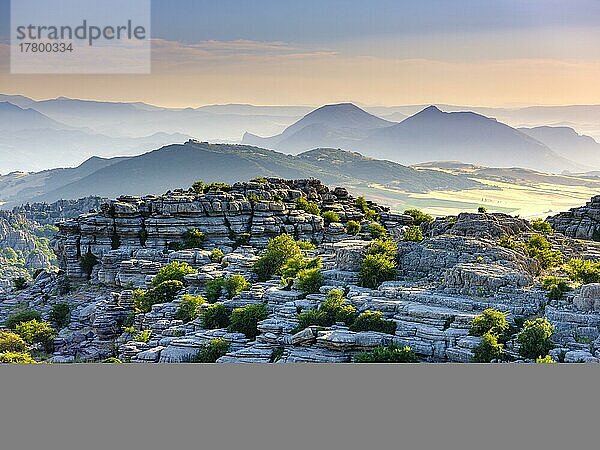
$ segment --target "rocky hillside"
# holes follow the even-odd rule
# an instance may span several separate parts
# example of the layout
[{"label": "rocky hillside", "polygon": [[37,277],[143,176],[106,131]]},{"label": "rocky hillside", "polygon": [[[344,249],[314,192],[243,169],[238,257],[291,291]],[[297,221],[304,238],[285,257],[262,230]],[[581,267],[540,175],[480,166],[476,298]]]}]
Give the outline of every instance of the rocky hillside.
[{"label": "rocky hillside", "polygon": [[[172,191],[160,196],[122,197],[104,203],[99,209],[60,224],[55,249],[61,270],[41,272],[29,288],[6,295],[0,306],[0,320],[11,317],[25,306],[38,312],[56,330],[51,342],[33,342],[37,358],[55,362],[93,361],[156,362],[282,363],[297,362],[416,362],[529,361],[598,362],[600,355],[600,283],[600,246],[592,241],[577,241],[553,231],[545,221],[528,221],[504,214],[468,213],[436,219],[414,210],[401,215],[361,198],[354,198],[343,188],[330,188],[317,180],[291,180],[268,178],[231,185],[195,185],[192,189]],[[66,305],[68,313],[57,318],[57,311]]]}]

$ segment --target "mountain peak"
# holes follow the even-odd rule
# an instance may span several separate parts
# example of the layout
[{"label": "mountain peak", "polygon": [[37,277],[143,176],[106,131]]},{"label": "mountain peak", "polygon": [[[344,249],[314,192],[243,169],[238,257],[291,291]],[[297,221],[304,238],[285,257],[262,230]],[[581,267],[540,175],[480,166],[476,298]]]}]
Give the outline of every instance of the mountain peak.
[{"label": "mountain peak", "polygon": [[433,114],[444,113],[438,107],[434,105],[430,105],[418,113],[416,114]]}]

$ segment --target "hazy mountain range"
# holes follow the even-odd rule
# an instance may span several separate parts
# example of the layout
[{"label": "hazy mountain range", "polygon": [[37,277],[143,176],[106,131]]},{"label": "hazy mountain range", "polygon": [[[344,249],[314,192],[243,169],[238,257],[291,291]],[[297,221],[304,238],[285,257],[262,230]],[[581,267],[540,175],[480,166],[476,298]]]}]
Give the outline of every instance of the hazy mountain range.
[{"label": "hazy mountain range", "polygon": [[164,108],[138,102],[122,103],[80,100],[64,98],[38,101],[19,95],[0,95],[0,174],[15,171],[38,171],[52,168],[77,166],[93,156],[104,158],[138,155],[170,144],[194,138],[203,141],[246,144],[294,154],[318,148],[338,148],[357,152],[378,159],[384,159],[407,165],[434,160],[454,160],[487,166],[506,167],[521,167],[550,172],[583,172],[600,169],[600,144],[580,130],[600,125],[600,106],[531,107],[525,108],[471,108],[449,105],[432,106],[414,105],[391,107],[359,107],[350,103],[329,105],[315,109],[305,106],[214,105],[195,108]]},{"label": "hazy mountain range", "polygon": [[124,194],[138,195],[159,193],[176,188],[188,188],[195,180],[232,182],[265,176],[274,176],[294,179],[316,177],[328,183],[340,185],[378,183],[413,192],[425,192],[433,189],[450,190],[460,190],[484,186],[465,177],[434,170],[418,170],[391,162],[371,159],[358,154],[332,149],[317,149],[295,156],[250,146],[208,143],[189,141],[184,144],[174,144],[138,156],[106,159],[94,157],[74,169],[55,169],[34,173],[12,173],[0,177],[0,200],[6,202],[5,207],[31,201],[54,201],[60,199],[75,199],[91,195],[112,197]]}]

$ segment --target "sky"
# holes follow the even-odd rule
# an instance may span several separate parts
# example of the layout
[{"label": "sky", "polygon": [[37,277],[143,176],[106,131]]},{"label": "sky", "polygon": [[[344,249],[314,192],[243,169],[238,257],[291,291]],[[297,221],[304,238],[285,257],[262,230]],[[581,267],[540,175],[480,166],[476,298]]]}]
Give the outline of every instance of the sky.
[{"label": "sky", "polygon": [[167,106],[193,106],[230,103],[317,105],[349,100],[364,105],[390,105],[440,103],[480,106],[507,106],[545,104],[600,104],[600,1],[596,0],[451,0],[304,0],[300,1],[270,0],[153,0],[152,5],[152,73],[148,75],[10,75],[8,62],[9,0],[0,0],[0,92],[47,98],[62,96],[118,101],[140,101]]}]

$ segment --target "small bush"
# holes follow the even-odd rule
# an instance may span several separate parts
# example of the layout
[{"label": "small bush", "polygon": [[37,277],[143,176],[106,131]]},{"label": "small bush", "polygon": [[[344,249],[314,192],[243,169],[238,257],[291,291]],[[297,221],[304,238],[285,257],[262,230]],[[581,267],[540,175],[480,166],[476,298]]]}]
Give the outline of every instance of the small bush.
[{"label": "small bush", "polygon": [[225,328],[229,326],[230,322],[230,314],[226,306],[222,303],[218,303],[208,306],[202,313],[202,325],[204,328],[211,329]]},{"label": "small bush", "polygon": [[16,291],[24,290],[27,286],[27,279],[23,277],[15,277],[17,278],[13,278],[13,286]]},{"label": "small bush", "polygon": [[313,294],[318,293],[320,288],[324,282],[324,277],[320,269],[316,268],[310,269],[303,269],[298,272],[297,277],[296,285],[297,289],[306,294]]},{"label": "small bush", "polygon": [[340,218],[338,214],[336,212],[332,211],[325,211],[327,212],[323,212],[322,216],[324,220],[326,225],[330,224],[331,223],[336,223],[340,222]]},{"label": "small bush", "polygon": [[349,329],[356,332],[365,331],[374,331],[395,335],[396,327],[396,322],[389,320],[385,320],[382,313],[378,311],[373,312],[371,311],[365,311],[359,315]]},{"label": "small bush", "polygon": [[296,201],[295,205],[297,209],[302,210],[310,214],[316,215],[320,215],[321,212],[320,209],[316,203],[310,202],[305,198],[303,197],[299,197]]},{"label": "small bush", "polygon": [[356,206],[362,211],[365,216],[366,219],[375,221],[379,219],[379,216],[374,209],[369,208],[368,203],[362,196],[359,196],[355,201],[355,206]]},{"label": "small bush", "polygon": [[225,280],[224,285],[226,292],[227,298],[231,299],[242,292],[250,289],[251,285],[244,276],[238,274],[234,274]]},{"label": "small bush", "polygon": [[414,363],[418,362],[418,358],[409,346],[401,347],[393,344],[386,347],[380,346],[368,352],[363,352],[356,355],[355,360],[356,363]]},{"label": "small bush", "polygon": [[65,328],[69,324],[70,320],[70,316],[71,308],[68,303],[62,302],[53,305],[49,316],[50,321],[54,323],[57,329]]},{"label": "small bush", "polygon": [[216,248],[211,251],[210,258],[211,262],[216,263],[221,263],[225,255],[224,255],[223,251],[217,248]]},{"label": "small bush", "polygon": [[420,226],[423,223],[430,223],[434,221],[434,219],[431,215],[424,213],[421,211],[417,209],[411,209],[403,211],[405,212],[403,213],[412,217],[414,221],[414,225]]},{"label": "small bush", "polygon": [[318,309],[304,311],[299,314],[298,321],[299,323],[295,331],[300,331],[312,325],[320,326],[324,327],[331,326],[338,322],[342,322],[349,326],[353,323],[357,316],[355,308],[351,305],[347,305],[343,297],[343,292],[338,289],[332,289],[327,295],[326,301],[321,304]]},{"label": "small bush", "polygon": [[473,361],[479,363],[490,363],[493,359],[498,359],[502,356],[503,350],[503,345],[498,342],[498,337],[490,332],[483,334],[481,343],[474,349],[474,354]]},{"label": "small bush", "polygon": [[505,234],[499,239],[498,244],[502,247],[510,249],[516,249],[522,245],[516,241],[513,237]]},{"label": "small bush", "polygon": [[509,329],[509,324],[506,318],[508,314],[491,308],[488,308],[481,314],[475,317],[472,322],[470,333],[475,336],[483,336],[488,333],[490,333],[499,338],[503,336]]},{"label": "small bush", "polygon": [[12,314],[7,318],[5,322],[5,326],[10,329],[14,330],[18,324],[29,321],[34,320],[41,321],[41,314],[37,311],[28,309],[24,309],[16,312]]},{"label": "small bush", "polygon": [[192,189],[195,193],[200,194],[202,194],[204,191],[204,183],[202,180],[198,180],[192,184]]},{"label": "small bush", "polygon": [[137,342],[147,343],[150,339],[152,332],[151,330],[142,330],[137,334],[135,335],[134,340]]},{"label": "small bush", "polygon": [[0,353],[0,364],[37,364],[37,362],[33,359],[29,353],[23,352],[7,352],[3,353]]},{"label": "small bush", "polygon": [[140,289],[135,290],[133,294],[134,300],[134,309],[138,312],[146,313],[151,310],[152,305],[170,302],[174,300],[176,296],[183,288],[183,283],[176,280],[168,280],[170,281],[165,281],[145,292]]},{"label": "small bush", "polygon": [[92,274],[93,268],[98,262],[98,258],[89,251],[86,254],[81,256],[79,260],[81,269],[87,275],[88,279]]},{"label": "small bush", "polygon": [[213,339],[207,343],[203,345],[202,349],[195,358],[193,362],[200,363],[215,363],[219,358],[223,356],[229,351],[230,345],[228,342],[222,339],[218,338],[219,339]]},{"label": "small bush", "polygon": [[382,254],[369,254],[362,261],[359,271],[359,280],[361,286],[375,289],[384,281],[394,280],[397,274],[395,261]]},{"label": "small bush", "polygon": [[288,260],[300,258],[303,256],[302,251],[298,243],[289,234],[283,234],[270,240],[265,252],[253,265],[253,271],[257,274],[259,281],[267,281],[270,277],[279,273],[281,269]]},{"label": "small bush", "polygon": [[120,364],[123,362],[119,359],[114,357],[110,357],[100,361],[100,363],[113,364]]},{"label": "small bush", "polygon": [[264,177],[257,177],[252,179],[251,178],[250,182],[261,183],[266,183],[269,181]]},{"label": "small bush", "polygon": [[215,303],[221,296],[223,292],[223,288],[225,284],[225,280],[223,277],[219,277],[208,281],[205,286],[205,292],[206,298],[209,303]]},{"label": "small bush", "polygon": [[530,223],[533,229],[536,231],[546,234],[552,234],[554,231],[549,223],[543,219],[537,218],[538,219],[533,219]]},{"label": "small bush", "polygon": [[519,351],[522,356],[533,359],[547,355],[552,346],[550,339],[554,331],[554,327],[547,319],[541,318],[536,318],[538,319],[526,321],[522,330],[517,336],[517,340],[521,346]]},{"label": "small bush", "polygon": [[398,247],[395,242],[390,239],[377,239],[371,243],[367,249],[367,255],[375,255],[379,254],[385,256],[391,260],[395,260],[397,256],[398,251]]},{"label": "small bush", "polygon": [[226,192],[230,190],[232,186],[226,183],[218,182],[213,182],[204,185],[204,192],[214,191],[212,192],[221,191]]},{"label": "small bush", "polygon": [[411,226],[405,231],[403,236],[403,240],[409,242],[419,242],[423,241],[424,238],[420,227],[415,225],[414,225],[412,226]]},{"label": "small bush", "polygon": [[298,240],[297,243],[299,248],[304,251],[312,250],[316,249],[316,245],[309,241],[305,240]]},{"label": "small bush", "polygon": [[385,228],[380,224],[376,222],[370,222],[368,226],[368,230],[370,234],[373,239],[378,239],[383,238],[387,236],[387,232]]},{"label": "small bush", "polygon": [[290,287],[293,281],[299,273],[301,271],[305,269],[317,269],[321,268],[322,264],[321,258],[315,258],[309,259],[301,257],[300,258],[288,259],[280,271],[282,276],[282,284]]},{"label": "small bush", "polygon": [[547,294],[549,300],[559,300],[563,298],[565,294],[571,290],[567,280],[556,276],[547,276],[542,279],[542,288],[549,292]]},{"label": "small bush", "polygon": [[481,214],[487,213],[487,208],[484,206],[479,206],[478,209],[478,213],[483,213]]},{"label": "small bush", "polygon": [[42,344],[46,352],[52,351],[52,343],[54,336],[54,330],[48,322],[35,320],[34,319],[27,322],[18,323],[15,328],[15,332],[23,338],[23,340],[29,344]]},{"label": "small bush", "polygon": [[181,297],[181,302],[174,316],[174,319],[181,320],[185,323],[189,322],[197,318],[200,312],[200,307],[207,301],[201,296],[197,296],[186,294]]},{"label": "small bush", "polygon": [[572,259],[564,265],[564,269],[571,281],[578,283],[585,284],[596,283],[600,282],[600,262],[593,262],[588,260],[576,259]]},{"label": "small bush", "polygon": [[176,249],[181,250],[185,249],[189,249],[202,248],[205,240],[205,234],[197,228],[187,230],[182,234],[181,238],[182,242]]},{"label": "small bush", "polygon": [[535,234],[526,242],[525,247],[530,257],[536,258],[539,262],[542,268],[546,269],[558,266],[562,261],[562,254],[559,250],[555,251],[551,250],[551,245],[545,237],[539,234]]},{"label": "small bush", "polygon": [[11,331],[4,331],[0,330],[0,353],[11,352],[27,352],[27,344],[20,335]]},{"label": "small bush", "polygon": [[176,280],[183,283],[185,275],[198,273],[196,272],[198,271],[185,262],[174,261],[161,268],[155,277],[153,278],[152,283],[153,286],[157,286],[162,283],[166,281]]},{"label": "small bush", "polygon": [[544,357],[540,357],[536,358],[536,363],[539,364],[554,364],[555,362],[552,358],[551,356],[547,355]]},{"label": "small bush", "polygon": [[266,304],[253,304],[240,308],[235,308],[232,312],[228,329],[231,332],[240,332],[246,335],[246,337],[252,340],[255,339],[258,334],[257,325],[258,322],[266,319],[268,315]]},{"label": "small bush", "polygon": [[346,233],[350,235],[354,236],[358,235],[361,231],[361,227],[360,223],[356,221],[351,220],[347,222],[346,227]]}]

